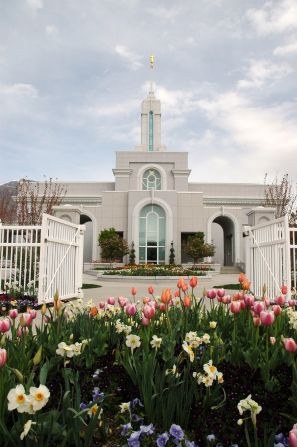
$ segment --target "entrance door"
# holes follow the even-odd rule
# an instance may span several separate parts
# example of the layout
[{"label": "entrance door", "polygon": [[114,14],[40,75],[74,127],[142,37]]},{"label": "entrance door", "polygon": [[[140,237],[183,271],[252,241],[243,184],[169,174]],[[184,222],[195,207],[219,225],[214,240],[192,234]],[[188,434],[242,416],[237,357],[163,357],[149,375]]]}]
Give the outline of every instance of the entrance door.
[{"label": "entrance door", "polygon": [[141,210],[139,218],[139,263],[153,263],[160,264],[165,263],[165,229],[166,219],[164,210],[159,205],[147,205]]}]

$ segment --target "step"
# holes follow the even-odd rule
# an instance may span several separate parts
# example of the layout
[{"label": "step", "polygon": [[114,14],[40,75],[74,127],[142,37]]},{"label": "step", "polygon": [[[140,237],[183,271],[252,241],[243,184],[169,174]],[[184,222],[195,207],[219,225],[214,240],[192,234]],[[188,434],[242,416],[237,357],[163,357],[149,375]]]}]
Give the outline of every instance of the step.
[{"label": "step", "polygon": [[235,266],[221,266],[221,274],[236,274],[241,272],[239,271],[241,271],[239,267]]}]

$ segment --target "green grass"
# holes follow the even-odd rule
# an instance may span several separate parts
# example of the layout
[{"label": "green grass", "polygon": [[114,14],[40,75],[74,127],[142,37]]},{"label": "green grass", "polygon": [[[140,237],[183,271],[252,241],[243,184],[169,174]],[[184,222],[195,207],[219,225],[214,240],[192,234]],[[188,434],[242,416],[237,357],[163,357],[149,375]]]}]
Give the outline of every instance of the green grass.
[{"label": "green grass", "polygon": [[214,288],[222,288],[232,290],[239,290],[239,284],[226,284],[224,285],[215,285]]},{"label": "green grass", "polygon": [[90,284],[86,283],[82,285],[82,289],[86,289],[97,288],[103,287],[100,285],[94,284]]}]

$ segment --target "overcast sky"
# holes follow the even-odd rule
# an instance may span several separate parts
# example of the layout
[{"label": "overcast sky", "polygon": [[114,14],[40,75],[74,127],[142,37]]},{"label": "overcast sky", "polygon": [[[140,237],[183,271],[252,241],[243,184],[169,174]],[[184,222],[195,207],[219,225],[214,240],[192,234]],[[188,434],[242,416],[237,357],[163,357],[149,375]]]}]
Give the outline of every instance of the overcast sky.
[{"label": "overcast sky", "polygon": [[133,150],[140,141],[140,102],[147,95],[150,72],[148,64],[149,54],[156,54],[155,76],[157,96],[162,100],[162,139],[168,150],[189,151],[190,181],[233,181],[262,182],[266,171],[271,177],[288,173],[296,181],[297,151],[297,0],[77,0],[0,0],[0,183],[21,178],[42,179],[44,175],[62,180],[113,180],[112,169],[115,164],[115,150]]}]

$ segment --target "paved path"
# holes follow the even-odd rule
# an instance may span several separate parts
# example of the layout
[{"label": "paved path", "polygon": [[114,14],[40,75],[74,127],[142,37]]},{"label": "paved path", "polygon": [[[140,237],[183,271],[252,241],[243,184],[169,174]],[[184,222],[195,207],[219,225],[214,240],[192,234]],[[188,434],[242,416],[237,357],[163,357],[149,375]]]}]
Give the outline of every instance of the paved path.
[{"label": "paved path", "polygon": [[[101,281],[94,276],[85,273],[83,279],[83,283],[96,284],[103,286],[99,288],[87,289],[83,289],[84,295],[84,302],[92,298],[95,304],[97,304],[101,301],[105,301],[110,295],[116,298],[120,296],[131,297],[131,287],[137,287],[137,298],[139,299],[148,295],[148,287],[151,286],[155,289],[155,295],[160,295],[163,288],[170,288],[174,290],[176,287],[176,280],[162,280],[162,281],[153,279],[146,281],[139,281],[131,279],[131,281],[126,281],[116,280],[113,282],[109,282]],[[196,292],[198,296],[202,296],[203,290],[204,288],[209,289],[215,286],[227,284],[235,284],[238,280],[238,274],[215,274],[212,278],[201,280],[198,286],[198,293]]]}]

